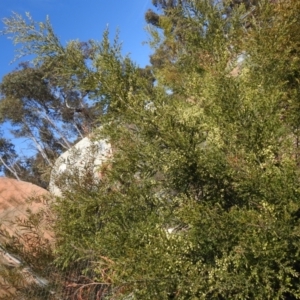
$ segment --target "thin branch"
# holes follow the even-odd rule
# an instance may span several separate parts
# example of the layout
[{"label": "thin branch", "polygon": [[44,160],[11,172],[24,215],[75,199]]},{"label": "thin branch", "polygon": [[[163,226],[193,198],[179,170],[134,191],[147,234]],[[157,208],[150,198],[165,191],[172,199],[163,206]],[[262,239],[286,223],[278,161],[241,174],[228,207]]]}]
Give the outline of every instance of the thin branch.
[{"label": "thin branch", "polygon": [[18,181],[20,181],[20,179],[15,169],[8,166],[8,164],[6,164],[2,157],[3,156],[0,156],[0,160],[1,162],[4,166],[6,168],[15,176]]}]

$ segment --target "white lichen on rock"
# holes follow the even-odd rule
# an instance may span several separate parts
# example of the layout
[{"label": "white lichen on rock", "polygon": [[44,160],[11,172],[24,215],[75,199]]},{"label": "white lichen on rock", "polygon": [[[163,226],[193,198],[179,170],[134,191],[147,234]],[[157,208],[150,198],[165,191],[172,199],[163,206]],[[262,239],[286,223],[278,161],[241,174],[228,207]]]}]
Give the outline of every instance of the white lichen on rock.
[{"label": "white lichen on rock", "polygon": [[[111,152],[112,152],[110,143],[106,139],[94,140],[88,137],[86,137],[77,143],[67,151],[62,154],[56,161],[53,168],[51,175],[49,186],[49,190],[53,195],[58,196],[62,195],[61,189],[58,185],[59,182],[67,184],[66,178],[70,177],[75,174],[84,175],[87,171],[91,171],[96,179],[101,177],[99,170],[104,161],[111,157]],[[62,180],[63,177],[66,180]],[[64,188],[68,188],[65,185]]]}]

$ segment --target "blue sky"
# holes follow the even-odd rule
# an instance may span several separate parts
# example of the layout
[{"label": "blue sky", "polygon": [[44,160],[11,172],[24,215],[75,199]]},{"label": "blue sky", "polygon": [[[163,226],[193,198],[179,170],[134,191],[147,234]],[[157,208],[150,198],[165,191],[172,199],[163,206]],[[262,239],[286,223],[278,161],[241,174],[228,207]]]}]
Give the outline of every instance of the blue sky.
[{"label": "blue sky", "polygon": [[[124,54],[130,53],[133,60],[142,66],[146,65],[149,61],[149,55],[151,51],[147,45],[142,45],[142,42],[148,40],[148,35],[145,30],[146,24],[144,18],[144,13],[151,5],[151,0],[112,0],[108,1],[100,0],[4,0],[0,2],[0,19],[11,16],[13,11],[22,15],[29,11],[35,21],[44,21],[48,14],[55,32],[61,40],[63,44],[70,40],[78,39],[82,41],[86,41],[90,39],[101,40],[102,34],[108,24],[112,38],[119,27],[120,33],[120,39],[123,43],[123,50]],[[0,78],[15,68],[16,64],[10,64],[14,57],[14,47],[11,41],[4,36],[0,36],[1,53],[0,58]],[[0,31],[3,27],[2,21],[0,25]]]},{"label": "blue sky", "polygon": [[[151,51],[148,45],[143,45],[143,42],[148,41],[149,35],[145,30],[146,24],[144,17],[146,10],[151,7],[151,0],[112,0],[108,1],[100,0],[0,0],[0,19],[6,18],[12,16],[12,11],[25,16],[25,12],[29,12],[35,21],[45,21],[47,15],[49,16],[52,25],[55,32],[63,44],[71,40],[79,39],[81,41],[86,41],[90,39],[101,40],[103,32],[108,25],[112,39],[118,28],[120,31],[120,41],[122,41],[124,55],[129,54],[134,61],[141,66],[149,65],[149,56]],[[15,69],[19,61],[13,64],[10,63],[14,58],[15,54],[14,52],[15,48],[11,41],[5,36],[0,36],[1,55],[0,56],[0,79],[9,72]],[[4,135],[12,140],[16,145],[16,150],[25,154],[31,151],[27,142],[14,139],[9,133],[8,126],[4,130]],[[0,24],[0,30],[4,28],[2,21]]]}]

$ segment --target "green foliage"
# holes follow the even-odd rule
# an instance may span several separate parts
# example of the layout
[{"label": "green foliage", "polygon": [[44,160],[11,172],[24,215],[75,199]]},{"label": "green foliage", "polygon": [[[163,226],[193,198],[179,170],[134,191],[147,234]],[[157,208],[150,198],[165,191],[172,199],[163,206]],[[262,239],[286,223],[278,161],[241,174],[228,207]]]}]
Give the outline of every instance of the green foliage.
[{"label": "green foliage", "polygon": [[20,44],[22,45],[20,49],[18,49],[18,54],[16,58],[17,59],[27,55],[33,54],[37,55],[37,62],[39,59],[39,55],[44,56],[51,56],[55,54],[64,52],[63,48],[53,31],[50,21],[48,17],[44,23],[42,22],[36,23],[28,12],[26,15],[28,22],[20,15],[14,12],[12,18],[6,18],[2,21],[5,25],[5,29],[0,33],[5,34],[9,34],[15,45]]},{"label": "green foliage", "polygon": [[[70,187],[54,204],[56,241],[56,268],[66,270],[76,277],[85,276],[87,280],[74,285],[77,289],[69,292],[76,298],[128,299],[299,299],[299,252],[299,213],[300,209],[298,107],[299,75],[297,71],[299,60],[297,25],[300,9],[299,3],[279,2],[257,1],[254,14],[245,16],[249,1],[239,6],[236,0],[229,15],[224,16],[225,4],[213,1],[182,1],[179,5],[173,1],[160,1],[160,6],[170,4],[160,17],[159,30],[151,29],[154,34],[154,45],[161,64],[152,66],[152,73],[141,76],[141,70],[127,57],[122,57],[117,41],[111,45],[106,31],[102,42],[93,48],[92,71],[86,76],[83,67],[78,64],[78,82],[94,91],[95,98],[100,97],[106,112],[102,117],[103,127],[94,138],[108,137],[113,149],[113,156],[102,166],[100,182],[95,182],[88,172],[84,178],[75,175],[69,179]],[[60,67],[56,70],[63,78],[69,69]],[[153,86],[152,74],[157,82]]]}]

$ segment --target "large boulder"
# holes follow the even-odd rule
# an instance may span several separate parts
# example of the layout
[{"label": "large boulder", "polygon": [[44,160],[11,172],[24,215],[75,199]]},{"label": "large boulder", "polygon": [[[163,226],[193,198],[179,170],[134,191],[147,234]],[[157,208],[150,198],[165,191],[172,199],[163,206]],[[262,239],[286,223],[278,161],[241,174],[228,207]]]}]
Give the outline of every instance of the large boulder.
[{"label": "large boulder", "polygon": [[110,143],[106,140],[103,139],[95,141],[88,137],[85,137],[64,153],[57,159],[54,165],[51,175],[49,186],[49,190],[53,195],[58,196],[62,196],[62,189],[68,189],[68,181],[69,183],[72,176],[84,176],[86,173],[91,172],[96,180],[101,178],[101,174],[99,171],[100,166],[102,165],[105,160],[111,156],[112,151]]}]

